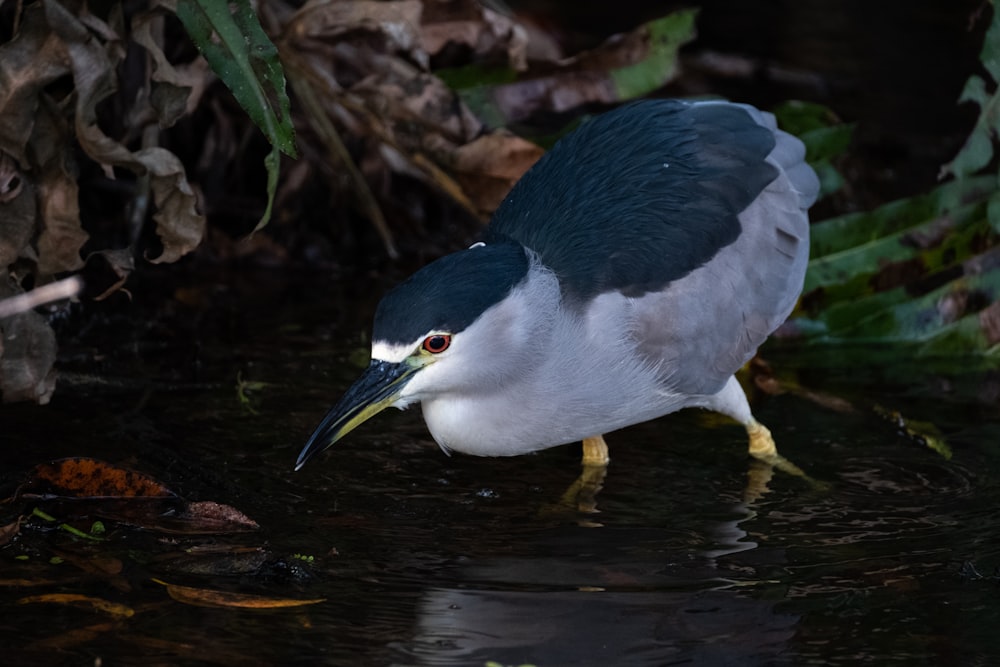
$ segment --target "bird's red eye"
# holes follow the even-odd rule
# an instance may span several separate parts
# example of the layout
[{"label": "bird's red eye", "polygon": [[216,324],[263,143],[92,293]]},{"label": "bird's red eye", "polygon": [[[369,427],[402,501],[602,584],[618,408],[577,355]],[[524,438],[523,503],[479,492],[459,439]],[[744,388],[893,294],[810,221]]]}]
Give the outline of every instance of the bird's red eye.
[{"label": "bird's red eye", "polygon": [[436,334],[426,337],[422,344],[422,348],[426,351],[433,354],[438,354],[444,351],[450,346],[451,340],[451,335],[445,334]]}]

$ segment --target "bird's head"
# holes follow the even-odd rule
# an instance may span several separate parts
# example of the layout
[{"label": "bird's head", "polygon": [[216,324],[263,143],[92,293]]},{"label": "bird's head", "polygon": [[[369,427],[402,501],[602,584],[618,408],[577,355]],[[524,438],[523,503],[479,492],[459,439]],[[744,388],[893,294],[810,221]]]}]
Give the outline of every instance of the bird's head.
[{"label": "bird's head", "polygon": [[425,267],[388,293],[376,309],[372,337],[372,358],[369,366],[325,417],[302,450],[295,465],[297,471],[311,458],[387,407],[404,408],[411,404],[452,394],[463,394],[502,384],[506,376],[519,370],[529,355],[526,344],[546,314],[529,307],[530,298],[523,294],[532,263],[526,250],[516,242],[504,241],[478,245],[442,258]]}]

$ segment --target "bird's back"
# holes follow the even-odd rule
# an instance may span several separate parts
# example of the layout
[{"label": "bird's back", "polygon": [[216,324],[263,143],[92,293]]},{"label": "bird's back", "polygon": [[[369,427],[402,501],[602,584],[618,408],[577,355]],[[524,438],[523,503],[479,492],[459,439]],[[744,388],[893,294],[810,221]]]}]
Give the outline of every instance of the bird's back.
[{"label": "bird's back", "polygon": [[787,316],[800,292],[808,255],[808,208],[816,198],[819,181],[805,161],[802,142],[776,128],[773,116],[744,105],[721,102],[687,102],[660,100],[635,103],[593,119],[555,146],[521,179],[497,210],[489,230],[496,237],[510,237],[534,251],[559,278],[567,304],[583,307],[601,293],[619,293],[634,325],[641,353],[662,370],[665,385],[687,393],[715,393]]}]

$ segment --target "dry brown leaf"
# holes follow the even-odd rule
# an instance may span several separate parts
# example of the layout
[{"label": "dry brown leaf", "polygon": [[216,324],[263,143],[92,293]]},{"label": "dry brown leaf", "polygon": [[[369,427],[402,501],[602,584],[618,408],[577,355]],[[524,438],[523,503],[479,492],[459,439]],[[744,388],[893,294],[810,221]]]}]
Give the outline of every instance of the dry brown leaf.
[{"label": "dry brown leaf", "polygon": [[428,56],[422,48],[420,26],[423,4],[420,0],[393,0],[385,1],[361,0],[350,2],[328,2],[324,0],[312,0],[304,5],[289,22],[285,32],[293,39],[333,39],[338,40],[348,34],[361,31],[379,36],[383,41],[377,50],[382,52],[406,54],[425,70],[429,62]]},{"label": "dry brown leaf", "polygon": [[466,57],[474,62],[495,62],[504,57],[512,69],[519,71],[527,69],[528,35],[524,28],[510,18],[484,7],[474,0],[460,0],[443,3],[429,3],[425,6],[421,31],[422,48],[432,57],[450,47],[458,46],[472,54]]},{"label": "dry brown leaf", "polygon": [[92,158],[104,166],[106,173],[113,178],[112,166],[127,168],[139,174],[149,174],[157,212],[154,216],[164,252],[152,262],[174,261],[197,246],[204,233],[205,219],[197,212],[195,195],[187,181],[183,167],[177,157],[165,149],[157,147],[149,148],[133,153],[124,146],[106,135],[97,124],[97,106],[116,91],[116,67],[120,59],[115,49],[103,46],[96,40],[90,39],[84,26],[57,3],[45,3],[49,23],[66,41],[77,93],[75,120],[76,137],[84,151]]},{"label": "dry brown leaf", "polygon": [[191,605],[208,607],[225,608],[260,609],[272,609],[304,606],[324,602],[325,598],[306,599],[274,598],[258,595],[237,593],[199,588],[170,584],[158,579],[152,580],[165,586],[169,595],[176,601]]},{"label": "dry brown leaf", "polygon": [[542,148],[505,130],[496,130],[460,147],[455,151],[453,168],[465,191],[469,193],[480,212],[490,214],[495,210],[517,181],[545,153]]},{"label": "dry brown leaf", "polygon": [[187,181],[183,166],[174,154],[162,148],[155,147],[140,150],[135,156],[151,174],[151,186],[157,210],[153,217],[157,224],[156,231],[163,247],[163,252],[158,258],[146,258],[154,263],[173,262],[197,247],[205,234],[205,218],[197,212],[195,194]]},{"label": "dry brown leaf", "polygon": [[176,66],[169,62],[162,50],[164,10],[154,8],[135,17],[132,21],[132,39],[147,50],[153,62],[152,83],[150,94],[150,102],[157,115],[160,127],[169,128],[184,115],[193,112],[197,107],[208,84],[215,78],[203,57],[198,56],[191,63]]},{"label": "dry brown leaf", "polygon": [[67,605],[89,609],[118,617],[131,617],[135,613],[133,609],[125,605],[94,597],[80,594],[52,593],[24,597],[19,599],[17,604],[33,604],[38,603]]},{"label": "dry brown leaf", "polygon": [[48,27],[42,3],[34,3],[25,7],[20,28],[14,38],[0,47],[0,62],[4,63],[0,71],[0,117],[3,121],[0,125],[0,149],[10,154],[21,164],[25,164],[25,150],[27,142],[32,135],[40,94],[45,87],[68,72],[66,48],[61,39]]},{"label": "dry brown leaf", "polygon": [[80,498],[123,498],[148,497],[171,498],[177,495],[151,476],[91,458],[70,458],[37,465],[34,469],[27,483],[23,488],[35,494]]},{"label": "dry brown leaf", "polygon": [[[7,280],[7,267],[23,255],[31,240],[34,233],[35,220],[37,212],[35,196],[35,191],[29,182],[23,182],[19,195],[8,201],[0,203],[0,273],[3,280]],[[0,298],[12,295],[0,285]]]},{"label": "dry brown leaf", "polygon": [[81,269],[84,263],[79,253],[90,236],[82,229],[78,202],[79,192],[75,170],[72,165],[72,141],[67,124],[58,111],[53,109],[51,104],[42,104],[39,109],[29,152],[37,170],[36,180],[40,207],[39,216],[40,233],[37,240],[38,270],[41,275],[51,275]]}]

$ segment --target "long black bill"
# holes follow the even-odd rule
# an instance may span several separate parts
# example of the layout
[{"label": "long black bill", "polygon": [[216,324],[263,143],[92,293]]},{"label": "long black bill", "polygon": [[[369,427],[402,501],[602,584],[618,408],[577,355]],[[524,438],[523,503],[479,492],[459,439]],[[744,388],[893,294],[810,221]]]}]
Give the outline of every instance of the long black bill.
[{"label": "long black bill", "polygon": [[311,457],[325,450],[358,426],[394,403],[405,385],[419,368],[406,360],[400,363],[372,360],[371,364],[351,386],[342,398],[328,413],[309,439],[299,455],[294,470],[299,471]]}]

